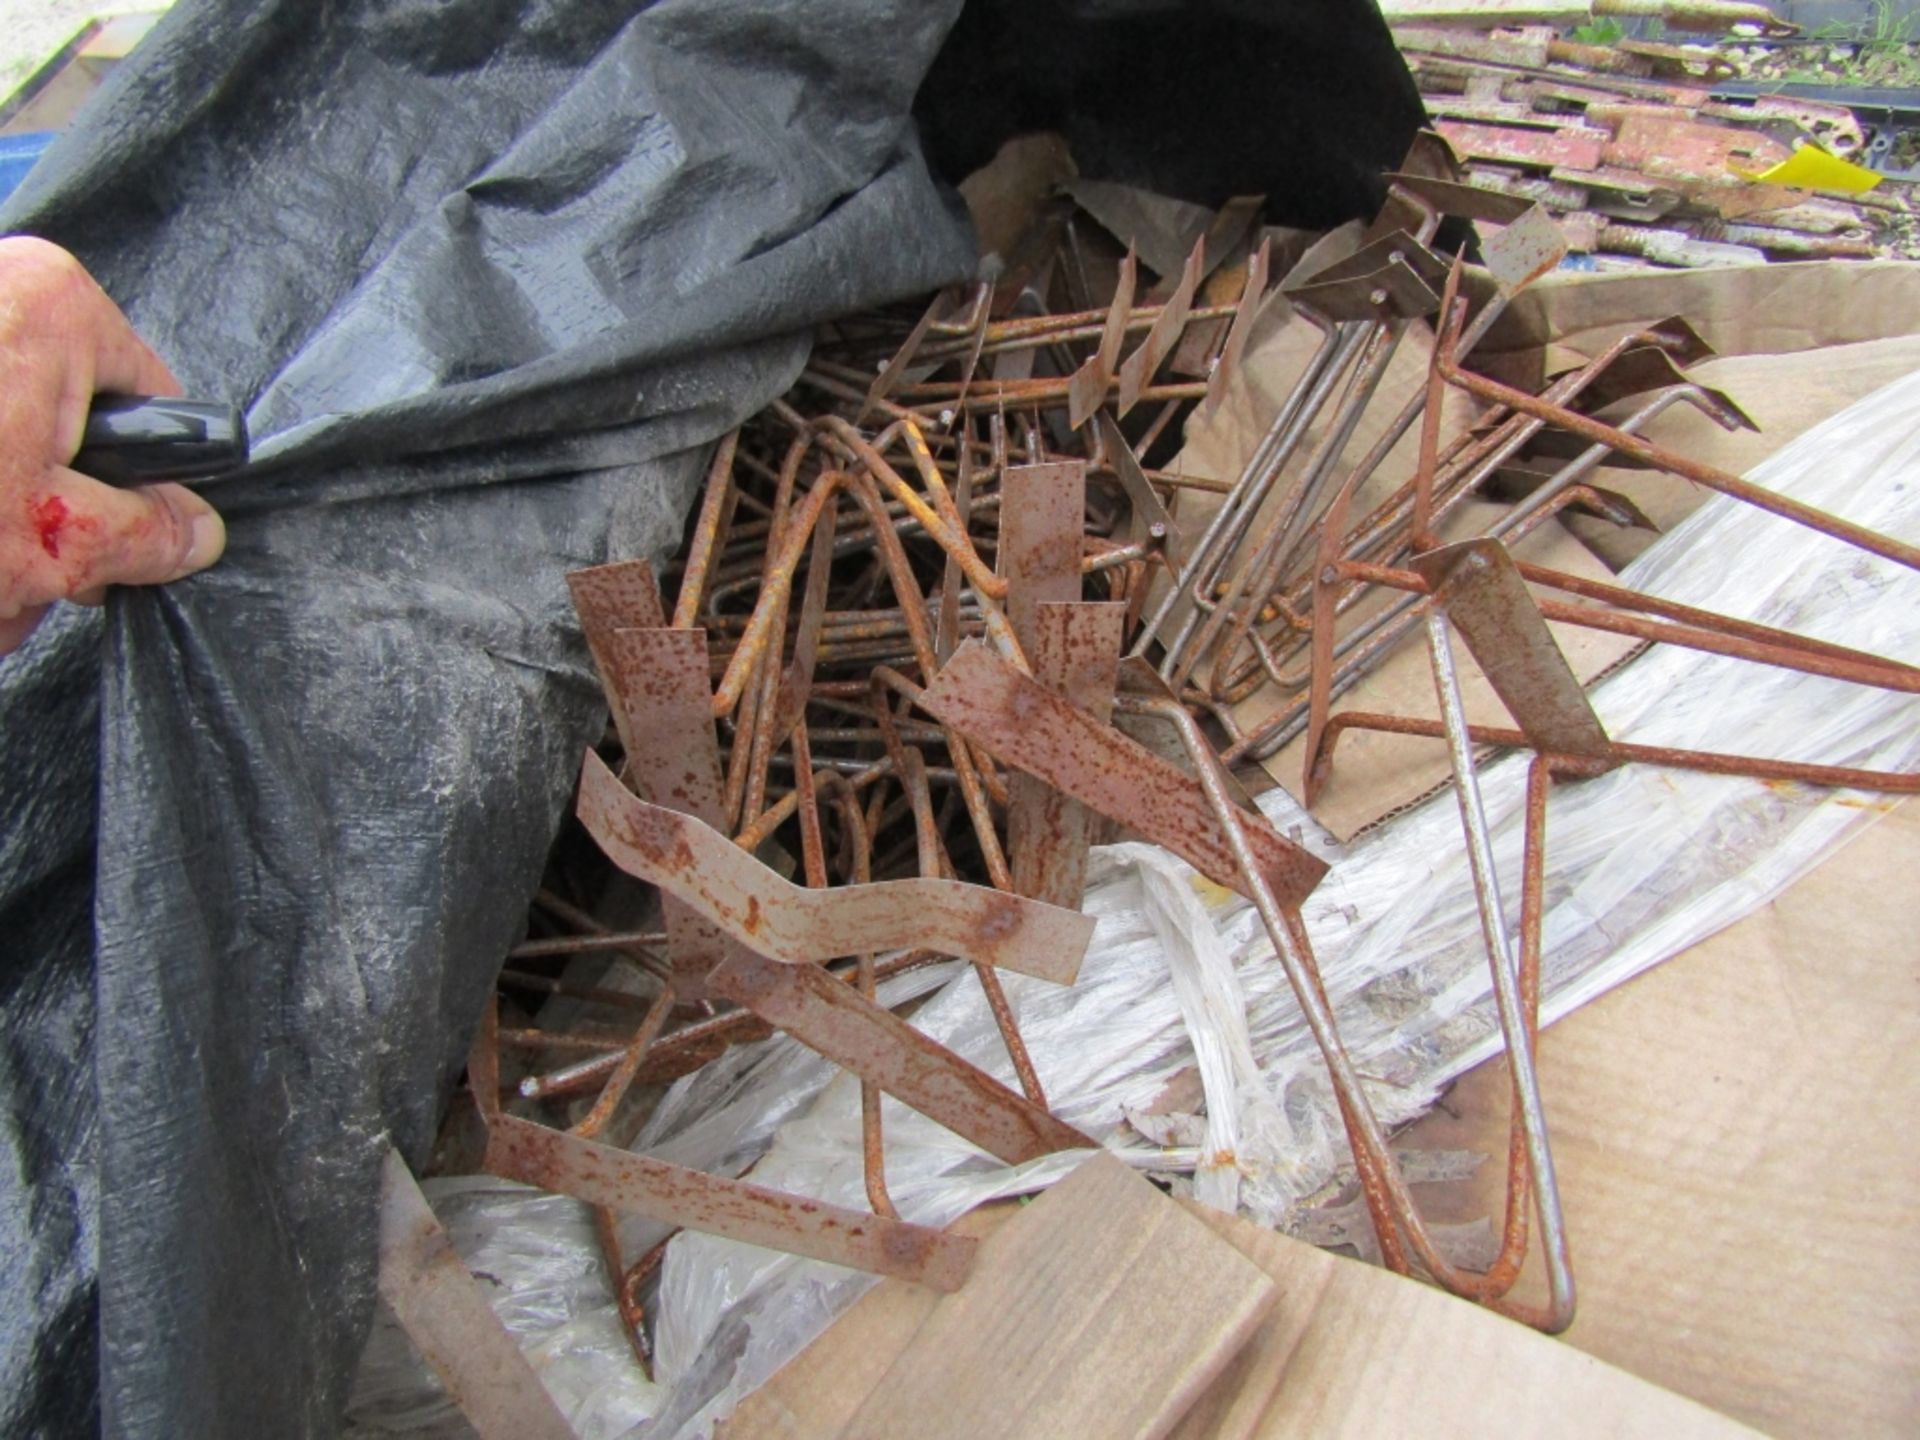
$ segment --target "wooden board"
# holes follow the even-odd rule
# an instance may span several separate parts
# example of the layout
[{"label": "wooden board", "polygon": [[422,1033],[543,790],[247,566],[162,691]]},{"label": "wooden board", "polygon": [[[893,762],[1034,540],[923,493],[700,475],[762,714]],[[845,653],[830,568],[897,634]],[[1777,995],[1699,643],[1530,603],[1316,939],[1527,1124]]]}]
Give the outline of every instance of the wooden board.
[{"label": "wooden board", "polygon": [[[1265,1271],[1276,1287],[1277,1302],[1172,1429],[1173,1440],[1275,1440],[1296,1436],[1472,1437],[1535,1433],[1620,1440],[1670,1436],[1690,1440],[1750,1440],[1754,1432],[1723,1416],[1438,1290],[1184,1201],[1175,1203]],[[718,1431],[723,1440],[810,1440],[847,1434],[853,1420],[944,1301],[923,1288],[890,1281],[880,1286],[750,1399]],[[1001,1371],[982,1370],[976,1386],[993,1413],[967,1417],[973,1435],[1052,1434],[1098,1437],[1139,1432],[1114,1428],[1102,1404],[1056,1421],[1063,1429],[1010,1429],[1013,1401],[1002,1399]],[[1102,1318],[1078,1339],[1083,1363],[1103,1371],[1146,1362],[1137,1327]],[[977,1277],[995,1289],[986,1306],[1006,1304],[994,1235],[1034,1206],[994,1205],[965,1217],[953,1228],[983,1240]],[[1051,1304],[1028,1300],[1025,1324],[1051,1326],[1061,1315]],[[1079,1237],[1078,1254],[1098,1249],[1104,1225],[1094,1217]],[[946,1434],[897,1416],[901,1435]],[[1132,1296],[1106,1313],[1140,1315]],[[1133,1223],[1126,1211],[1115,1211],[1109,1225]]]},{"label": "wooden board", "polygon": [[1251,1341],[1175,1430],[1175,1440],[1252,1440],[1392,1436],[1469,1440],[1491,1435],[1552,1435],[1565,1440],[1670,1440],[1751,1440],[1755,1432],[1713,1411],[1426,1284],[1342,1257],[1191,1203],[1190,1211],[1259,1264],[1279,1285],[1280,1301]]},{"label": "wooden board", "polygon": [[882,1284],[742,1406],[719,1432],[727,1440],[810,1440],[913,1436],[917,1440],[1050,1440],[1065,1436],[1152,1437],[1164,1436],[1228,1364],[1272,1307],[1277,1289],[1260,1269],[1124,1164],[1100,1154],[1027,1206],[1017,1207],[981,1244],[973,1275],[962,1291],[945,1297],[891,1281]]},{"label": "wooden board", "polygon": [[[1906,1140],[1920,1106],[1920,948],[1914,871],[1920,868],[1920,805],[1901,804],[1767,907],[1555,1025],[1542,1036],[1539,1067],[1579,1285],[1579,1310],[1566,1342],[1780,1436],[1911,1436],[1920,1410],[1920,1227],[1912,1222],[1920,1155]],[[1404,1140],[1415,1148],[1467,1147],[1503,1154],[1508,1081],[1500,1063],[1474,1070]],[[1487,1165],[1471,1187],[1424,1186],[1437,1220],[1497,1213],[1498,1165]]]}]

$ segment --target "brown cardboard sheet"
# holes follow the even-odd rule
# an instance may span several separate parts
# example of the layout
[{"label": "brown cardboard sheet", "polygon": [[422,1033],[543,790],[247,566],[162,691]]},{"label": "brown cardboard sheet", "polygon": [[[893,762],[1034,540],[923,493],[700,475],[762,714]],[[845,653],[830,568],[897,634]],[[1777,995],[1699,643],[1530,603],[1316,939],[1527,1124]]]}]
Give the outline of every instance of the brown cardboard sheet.
[{"label": "brown cardboard sheet", "polygon": [[1249,1343],[1174,1431],[1174,1440],[1366,1440],[1387,1436],[1417,1436],[1424,1440],[1474,1440],[1487,1436],[1555,1436],[1565,1440],[1751,1440],[1755,1432],[1722,1415],[1429,1285],[1350,1259],[1187,1201],[1189,1210],[1260,1265],[1278,1284],[1282,1298]]},{"label": "brown cardboard sheet", "polygon": [[975,226],[982,254],[1011,254],[1059,184],[1078,173],[1064,139],[1055,133],[1045,132],[1013,138],[1003,145],[992,161],[966,178],[958,187]]},{"label": "brown cardboard sheet", "polygon": [[[1903,805],[1861,833],[1770,905],[1555,1024],[1542,1038],[1541,1077],[1580,1293],[1568,1343],[1782,1438],[1911,1436],[1920,1412],[1920,1152],[1908,1140],[1920,1103],[1920,948],[1920,805]],[[1402,1141],[1415,1149],[1466,1147],[1504,1155],[1508,1081],[1501,1061],[1473,1070]],[[1433,1216],[1444,1221],[1497,1213],[1500,1165],[1487,1165],[1471,1183],[1426,1188]]]},{"label": "brown cardboard sheet", "polygon": [[[1758,426],[1758,430],[1723,430],[1703,412],[1683,403],[1661,414],[1641,432],[1651,441],[1740,476],[1807,430],[1887,384],[1920,369],[1920,334],[1908,334],[1803,352],[1716,356],[1697,365],[1688,373],[1701,384],[1726,392]],[[1656,471],[1602,466],[1592,483],[1628,496],[1664,532],[1710,497],[1703,488]],[[1622,567],[1659,537],[1651,531],[1622,529],[1597,517],[1569,516],[1568,527],[1616,570]]]},{"label": "brown cardboard sheet", "polygon": [[1552,341],[1590,355],[1641,324],[1667,316],[1682,316],[1721,355],[1790,353],[1920,332],[1920,265],[1904,261],[1833,262],[1813,261],[1697,270],[1626,272],[1602,275],[1552,271],[1518,298],[1483,343],[1488,355],[1527,351]]}]

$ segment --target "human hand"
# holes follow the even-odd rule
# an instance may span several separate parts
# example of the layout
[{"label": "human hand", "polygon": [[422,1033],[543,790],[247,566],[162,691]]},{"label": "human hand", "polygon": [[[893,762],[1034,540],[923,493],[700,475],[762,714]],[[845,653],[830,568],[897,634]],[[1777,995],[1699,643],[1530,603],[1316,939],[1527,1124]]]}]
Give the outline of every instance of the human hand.
[{"label": "human hand", "polygon": [[98,392],[178,396],[179,383],[75,258],[44,240],[16,236],[0,240],[0,656],[17,648],[56,599],[100,604],[107,585],[165,583],[212,565],[225,548],[225,530],[219,515],[200,496],[175,483],[119,490],[68,468],[81,443],[89,406]]}]

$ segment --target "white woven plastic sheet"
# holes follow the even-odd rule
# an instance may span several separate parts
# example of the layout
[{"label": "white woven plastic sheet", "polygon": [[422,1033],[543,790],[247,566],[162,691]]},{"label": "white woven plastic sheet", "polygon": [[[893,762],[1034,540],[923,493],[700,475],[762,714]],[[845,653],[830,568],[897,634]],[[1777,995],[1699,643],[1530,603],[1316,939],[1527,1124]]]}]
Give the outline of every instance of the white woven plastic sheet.
[{"label": "white woven plastic sheet", "polygon": [[[1024,1035],[1055,1112],[1147,1168],[1191,1176],[1196,1195],[1273,1226],[1298,1221],[1303,1201],[1329,1194],[1350,1162],[1322,1064],[1252,908],[1155,846],[1117,845],[1094,852],[1086,908],[1099,922],[1077,984],[1068,989],[1007,975]],[[1551,1020],[1752,911],[1888,806],[1880,796],[1631,765],[1595,780],[1555,785],[1547,812],[1543,1007]],[[1423,1113],[1447,1082],[1500,1047],[1454,798],[1444,792],[1338,853],[1326,847],[1282,791],[1260,801],[1278,827],[1338,858],[1304,913],[1345,1040],[1384,1120],[1401,1123]],[[1666,647],[1656,647],[1595,689],[1594,704],[1616,739],[1891,770],[1920,769],[1920,699]],[[1621,577],[1637,589],[1911,662],[1920,661],[1920,575],[1744,505],[1716,497],[1650,550]],[[873,1282],[846,1271],[688,1232],[668,1247],[657,1306],[658,1389],[645,1395],[647,1436],[700,1436]],[[679,1160],[843,1204],[864,1207],[857,1084],[791,1042],[776,1040],[735,1052],[674,1088],[637,1147]],[[1894,536],[1920,541],[1920,375],[1889,386],[1798,439],[1748,478]],[[1011,1169],[889,1099],[885,1105],[887,1180],[904,1217],[940,1225],[989,1198],[1045,1187],[1073,1168],[1073,1155]],[[897,994],[938,984],[913,1023],[1011,1084],[1012,1070],[972,974],[953,966],[898,981]],[[1506,891],[1517,910],[1525,756],[1509,755],[1482,767],[1481,780]]]}]

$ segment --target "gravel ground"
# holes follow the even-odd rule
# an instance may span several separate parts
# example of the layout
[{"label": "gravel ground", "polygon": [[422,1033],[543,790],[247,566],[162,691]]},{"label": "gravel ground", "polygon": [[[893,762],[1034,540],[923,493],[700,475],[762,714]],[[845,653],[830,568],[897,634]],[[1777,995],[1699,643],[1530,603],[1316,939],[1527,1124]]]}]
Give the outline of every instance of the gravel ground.
[{"label": "gravel ground", "polygon": [[90,20],[124,13],[165,9],[170,0],[0,0],[0,100],[7,96]]},{"label": "gravel ground", "polygon": [[1892,33],[1900,37],[1858,42],[1814,43],[1778,46],[1729,44],[1718,47],[1719,53],[1733,64],[1740,75],[1757,81],[1899,88],[1914,88],[1920,84],[1920,44],[1910,38],[1913,27],[1903,26]]}]

